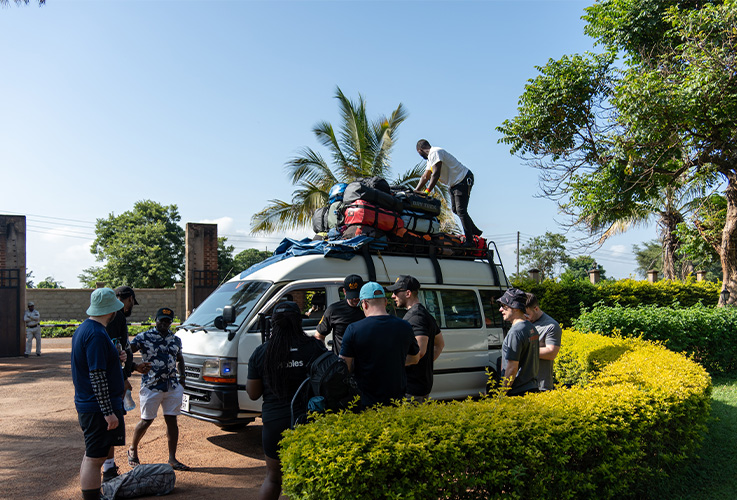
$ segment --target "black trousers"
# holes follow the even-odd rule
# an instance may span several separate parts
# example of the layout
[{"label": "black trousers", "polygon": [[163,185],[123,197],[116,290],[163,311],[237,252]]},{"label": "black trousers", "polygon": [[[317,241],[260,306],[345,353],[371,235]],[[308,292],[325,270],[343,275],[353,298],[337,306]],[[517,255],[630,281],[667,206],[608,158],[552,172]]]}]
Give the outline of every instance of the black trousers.
[{"label": "black trousers", "polygon": [[450,187],[452,211],[460,218],[464,233],[467,241],[473,241],[473,235],[482,235],[482,232],[475,224],[468,213],[468,204],[470,199],[470,195],[474,182],[474,178],[473,173],[469,170],[467,174],[461,182],[455,185]]}]

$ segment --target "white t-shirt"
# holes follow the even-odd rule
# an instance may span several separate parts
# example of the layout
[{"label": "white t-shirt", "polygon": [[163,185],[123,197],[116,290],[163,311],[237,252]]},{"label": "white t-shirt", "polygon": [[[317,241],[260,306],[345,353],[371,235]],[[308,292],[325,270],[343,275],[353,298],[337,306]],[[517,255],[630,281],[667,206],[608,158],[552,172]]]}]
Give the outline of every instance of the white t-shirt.
[{"label": "white t-shirt", "polygon": [[431,170],[438,162],[442,162],[441,171],[439,182],[452,187],[460,183],[465,177],[469,170],[452,155],[442,148],[436,147],[431,147],[428,157],[426,166],[426,170]]}]

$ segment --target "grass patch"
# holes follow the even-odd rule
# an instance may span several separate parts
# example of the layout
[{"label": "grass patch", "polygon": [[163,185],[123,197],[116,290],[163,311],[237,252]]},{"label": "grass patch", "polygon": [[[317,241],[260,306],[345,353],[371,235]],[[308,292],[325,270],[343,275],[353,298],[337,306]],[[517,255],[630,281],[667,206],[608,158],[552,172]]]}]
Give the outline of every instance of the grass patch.
[{"label": "grass patch", "polygon": [[687,463],[683,469],[673,472],[670,477],[653,485],[650,491],[650,498],[678,500],[734,500],[737,494],[737,372],[726,376],[713,377],[712,412],[707,433],[697,457]]}]

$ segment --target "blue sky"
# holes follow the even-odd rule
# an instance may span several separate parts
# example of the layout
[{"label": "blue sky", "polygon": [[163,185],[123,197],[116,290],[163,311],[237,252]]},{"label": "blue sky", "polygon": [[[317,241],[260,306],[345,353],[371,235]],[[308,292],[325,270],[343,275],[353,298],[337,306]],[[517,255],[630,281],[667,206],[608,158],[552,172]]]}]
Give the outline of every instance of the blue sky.
[{"label": "blue sky", "polygon": [[[474,172],[476,180],[469,210],[475,221],[498,245],[508,272],[514,272],[517,230],[523,242],[546,231],[562,232],[554,202],[538,198],[538,172],[509,154],[494,128],[513,115],[525,82],[550,58],[593,49],[592,41],[583,34],[582,10],[592,2],[556,0],[468,1],[109,1],[47,0],[47,6],[9,7],[0,10],[0,126],[1,213],[28,215],[27,264],[37,281],[51,275],[68,287],[80,286],[76,275],[96,262],[89,251],[96,219],[130,210],[137,200],[148,199],[178,206],[183,222],[215,222],[237,249],[274,247],[283,234],[258,239],[249,233],[251,216],[274,198],[290,200],[292,189],[282,165],[305,145],[320,150],[311,130],[318,121],[340,122],[334,92],[337,85],[350,97],[365,96],[369,116],[387,115],[402,102],[410,115],[401,128],[392,158],[395,173],[411,168],[420,160],[414,145],[420,137],[447,149]],[[634,273],[635,263],[630,246],[656,237],[654,225],[612,239],[593,255],[611,275],[621,278]],[[310,229],[289,233],[290,237],[312,236]]]}]

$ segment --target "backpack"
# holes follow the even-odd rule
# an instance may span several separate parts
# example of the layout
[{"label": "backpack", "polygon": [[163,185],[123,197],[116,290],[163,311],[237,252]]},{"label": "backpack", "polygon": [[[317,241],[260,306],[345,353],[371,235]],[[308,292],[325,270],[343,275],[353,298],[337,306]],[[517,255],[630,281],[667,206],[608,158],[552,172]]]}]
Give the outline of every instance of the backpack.
[{"label": "backpack", "polygon": [[429,234],[436,234],[440,232],[440,223],[437,217],[428,215],[419,212],[405,211],[400,215],[405,228],[416,233]]},{"label": "backpack", "polygon": [[292,400],[292,424],[305,422],[305,413],[295,415],[295,406],[299,404],[300,396],[306,386],[308,399],[307,404],[307,410],[321,412],[328,411],[336,411],[347,409],[354,400],[360,394],[355,379],[348,369],[347,365],[344,360],[331,351],[326,351],[314,360],[310,365],[307,377],[300,386]]},{"label": "backpack", "polygon": [[347,183],[339,183],[332,186],[328,194],[329,198],[328,203],[331,204],[337,201],[343,201],[343,195],[345,190],[347,186]]},{"label": "backpack", "polygon": [[[466,255],[477,257],[485,257],[487,254],[488,245],[486,239],[480,236],[474,235],[473,238],[473,243],[474,247],[466,250]],[[467,238],[463,237],[461,239],[465,242]]]},{"label": "backpack", "polygon": [[441,214],[441,200],[428,196],[429,195],[415,193],[410,190],[394,190],[393,194],[403,205],[402,212],[418,212],[434,216]]},{"label": "backpack", "polygon": [[402,202],[391,194],[389,188],[388,183],[383,179],[379,177],[363,179],[352,182],[347,186],[343,196],[343,202],[347,205],[354,203],[358,200],[362,200],[386,209],[396,212],[402,211],[403,206]]},{"label": "backpack", "polygon": [[327,232],[330,228],[328,227],[328,223],[329,207],[322,207],[315,210],[313,214],[312,221],[312,228],[315,233]]},{"label": "backpack", "polygon": [[166,495],[174,489],[176,476],[172,466],[168,464],[141,464],[130,471],[114,478],[102,484],[102,499],[107,500],[113,500],[117,498],[133,498],[141,496]]}]

